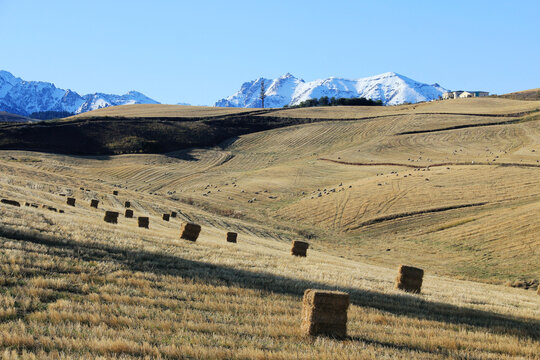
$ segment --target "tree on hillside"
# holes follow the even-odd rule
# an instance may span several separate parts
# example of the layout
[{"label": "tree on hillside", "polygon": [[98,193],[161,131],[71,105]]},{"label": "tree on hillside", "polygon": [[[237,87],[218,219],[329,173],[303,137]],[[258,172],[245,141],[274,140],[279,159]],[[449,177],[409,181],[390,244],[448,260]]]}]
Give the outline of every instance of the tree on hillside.
[{"label": "tree on hillside", "polygon": [[261,82],[260,96],[262,107],[263,109],[264,107],[264,101],[266,96],[265,93],[265,87],[264,78]]}]

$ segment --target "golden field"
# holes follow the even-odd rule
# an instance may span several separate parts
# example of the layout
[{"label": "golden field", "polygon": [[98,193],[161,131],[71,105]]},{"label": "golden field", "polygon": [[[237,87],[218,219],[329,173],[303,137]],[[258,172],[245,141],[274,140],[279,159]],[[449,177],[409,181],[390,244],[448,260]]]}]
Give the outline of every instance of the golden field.
[{"label": "golden field", "polygon": [[[539,279],[540,219],[540,103],[487,97],[392,107],[267,110],[263,116],[297,116],[330,120],[243,135],[211,148],[189,149],[170,153],[88,157],[16,151],[0,151],[0,198],[50,205],[66,212],[62,214],[39,208],[0,205],[0,256],[2,275],[0,342],[4,358],[126,358],[353,359],[386,358],[419,359],[534,359],[540,351],[540,298],[535,291],[504,286],[507,281]],[[307,338],[300,333],[301,296],[306,288],[338,289],[351,294],[347,339]],[[413,295],[393,289],[398,264],[416,265],[426,271],[421,295]],[[196,244],[178,238],[181,221],[195,221],[204,227]],[[131,201],[135,215],[150,216],[150,230],[136,228],[136,220],[122,217],[125,200]],[[290,240],[307,238],[311,245],[306,259],[290,256]],[[104,210],[121,211],[118,226],[103,222]],[[205,117],[221,109],[183,109],[191,117]],[[136,109],[145,116],[176,110],[153,106]],[[238,244],[225,243],[226,231],[239,232]],[[166,223],[161,214],[175,210],[180,216]],[[65,206],[66,195],[77,198],[76,207]],[[118,117],[129,106],[106,110]],[[89,207],[90,199],[100,199],[99,210]]]}]

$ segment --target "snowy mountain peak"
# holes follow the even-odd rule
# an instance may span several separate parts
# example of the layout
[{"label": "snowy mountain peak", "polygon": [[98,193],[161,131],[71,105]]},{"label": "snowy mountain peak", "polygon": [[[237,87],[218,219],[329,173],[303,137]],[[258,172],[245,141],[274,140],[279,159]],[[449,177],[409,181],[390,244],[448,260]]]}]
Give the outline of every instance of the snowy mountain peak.
[{"label": "snowy mountain peak", "polygon": [[[378,75],[357,79],[349,79],[333,77],[306,82],[288,73],[273,80],[265,79],[266,97],[265,103],[266,107],[282,107],[286,105],[295,105],[312,98],[319,98],[324,96],[342,98],[362,97],[375,100],[380,100],[386,105],[394,105],[406,103],[414,103],[436,99],[446,90],[437,84],[431,85],[419,82],[394,72],[388,72]],[[244,83],[239,91],[233,95],[216,102],[215,106],[228,107],[260,107],[260,82],[262,78],[253,81]]]},{"label": "snowy mountain peak", "polygon": [[131,104],[157,104],[158,102],[137,91],[131,91],[123,95],[118,95],[98,93],[81,96],[77,93],[69,89],[65,90],[57,88],[53,83],[38,81],[26,81],[16,77],[6,71],[0,71],[0,111],[4,111],[16,114],[27,116],[34,112],[51,111],[65,111],[73,113],[80,113],[104,107]]}]

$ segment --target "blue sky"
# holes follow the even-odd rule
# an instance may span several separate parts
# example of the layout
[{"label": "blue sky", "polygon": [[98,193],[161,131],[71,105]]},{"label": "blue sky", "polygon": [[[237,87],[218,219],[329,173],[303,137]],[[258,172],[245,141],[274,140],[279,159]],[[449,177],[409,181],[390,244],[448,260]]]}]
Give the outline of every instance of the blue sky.
[{"label": "blue sky", "polygon": [[163,103],[210,104],[237,91],[243,82],[262,76],[272,78],[288,72],[307,81],[331,76],[358,78],[393,71],[422,82],[438,83],[449,89],[487,90],[496,94],[540,87],[540,1],[440,1],[255,1],[144,1],[0,0],[0,68],[24,79],[54,82],[57,87],[70,88],[82,94],[95,92],[122,93],[135,89]]}]

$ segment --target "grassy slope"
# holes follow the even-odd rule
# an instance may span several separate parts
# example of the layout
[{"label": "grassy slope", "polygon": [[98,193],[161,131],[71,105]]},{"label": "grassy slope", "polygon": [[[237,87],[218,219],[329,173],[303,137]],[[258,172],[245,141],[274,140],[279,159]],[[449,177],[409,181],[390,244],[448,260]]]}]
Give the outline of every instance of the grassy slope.
[{"label": "grassy slope", "polygon": [[32,121],[30,118],[16,114],[0,111],[0,121],[0,125],[7,125],[5,124],[1,124],[3,122],[9,123],[18,122],[24,122],[24,123]]},{"label": "grassy slope", "polygon": [[[538,296],[532,291],[457,280],[445,276],[501,282],[508,279],[540,277],[538,254],[539,175],[540,125],[534,113],[519,122],[432,132],[453,125],[478,125],[515,118],[410,113],[386,118],[306,124],[240,136],[212,149],[190,149],[162,155],[125,155],[109,157],[79,157],[15,151],[0,152],[0,196],[50,205],[66,210],[66,215],[27,207],[19,209],[0,204],[0,249],[2,276],[0,342],[8,351],[36,353],[39,358],[117,356],[252,358],[451,358],[532,358],[540,345]],[[298,331],[302,290],[310,287],[342,289],[352,294],[348,341],[304,339]],[[425,267],[427,273],[422,295],[404,295],[392,288],[396,265],[401,262]],[[136,214],[150,215],[150,230],[137,230],[135,220],[121,219],[117,227],[102,222],[104,209],[122,210],[123,200],[131,200]],[[296,259],[288,255],[289,240],[300,238],[298,232],[316,235],[307,259]],[[179,221],[191,219],[203,225],[202,237],[195,245],[178,240]],[[173,209],[180,211],[180,218],[169,223],[160,220],[160,215]],[[240,232],[238,245],[223,242],[227,229]],[[486,202],[479,206],[435,212],[425,210]],[[77,197],[77,208],[66,207],[60,193]],[[101,199],[99,211],[87,206],[91,198]],[[478,111],[473,103],[462,112]],[[110,195],[115,188],[121,192],[118,198]],[[411,131],[422,132],[406,135],[395,134]],[[515,106],[510,112],[525,111]],[[366,165],[345,165],[338,161]]]},{"label": "grassy slope", "polygon": [[505,94],[500,96],[501,97],[510,99],[521,100],[540,100],[540,88],[535,88],[537,89],[532,89],[528,90]]}]

